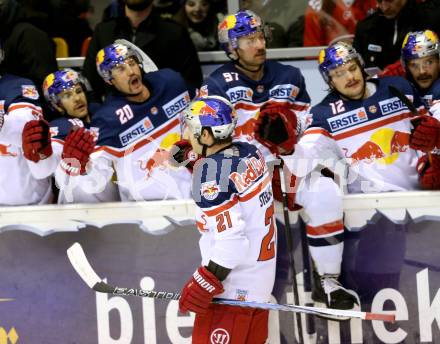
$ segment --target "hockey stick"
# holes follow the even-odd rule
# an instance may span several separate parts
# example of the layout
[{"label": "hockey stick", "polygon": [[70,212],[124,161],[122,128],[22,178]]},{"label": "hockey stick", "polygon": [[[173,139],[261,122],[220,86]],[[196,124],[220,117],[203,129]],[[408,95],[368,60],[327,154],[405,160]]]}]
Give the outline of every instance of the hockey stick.
[{"label": "hockey stick", "polygon": [[[289,213],[288,204],[288,197],[286,189],[286,181],[283,168],[284,168],[283,160],[281,160],[281,163],[278,169],[280,177],[280,183],[283,201],[283,212],[285,232],[286,243],[288,254],[290,266],[292,270],[292,284],[294,299],[294,303],[300,305],[299,296],[297,283],[296,276],[296,271],[294,257],[294,253],[292,245],[292,233],[290,225]],[[296,321],[298,332],[299,344],[304,343],[304,338],[302,325],[301,316],[296,316]],[[277,166],[274,167],[277,168]]]},{"label": "hockey stick", "polygon": [[[170,300],[177,300],[181,297],[179,293],[174,292],[147,290],[132,288],[126,288],[116,287],[106,283],[98,276],[89,263],[81,246],[79,243],[75,243],[66,251],[71,264],[82,279],[90,288],[98,292],[119,295],[146,297]],[[344,310],[331,309],[283,304],[279,304],[255,302],[249,302],[234,300],[218,299],[214,299],[213,303],[220,304],[280,311],[296,312],[316,315],[321,316],[330,315],[342,317],[358,318],[366,320],[376,320],[388,322],[395,322],[395,314],[384,314]]]}]

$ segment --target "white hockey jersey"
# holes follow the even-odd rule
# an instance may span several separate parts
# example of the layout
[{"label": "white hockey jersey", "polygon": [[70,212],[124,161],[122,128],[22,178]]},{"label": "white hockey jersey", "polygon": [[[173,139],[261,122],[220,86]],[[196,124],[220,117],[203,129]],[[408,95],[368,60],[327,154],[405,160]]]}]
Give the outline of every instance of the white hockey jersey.
[{"label": "white hockey jersey", "polygon": [[[39,95],[34,83],[30,80],[7,74],[0,78],[0,113],[4,119],[3,125],[0,129],[0,205],[28,205],[49,203],[52,198],[51,182],[50,178],[44,178],[40,179],[39,168],[35,163],[24,158],[22,150],[22,132],[25,125],[28,121],[42,118],[42,111],[39,102]],[[43,159],[42,164],[45,163]]]},{"label": "white hockey jersey", "polygon": [[223,283],[225,291],[217,297],[250,301],[268,302],[274,285],[277,243],[272,190],[270,177],[267,166],[261,152],[255,146],[242,142],[236,142],[231,146],[217,153],[206,158],[195,166],[193,174],[193,196],[197,205],[196,216],[197,226],[201,234],[200,245],[202,257],[202,264],[208,266],[209,260],[232,270]]}]

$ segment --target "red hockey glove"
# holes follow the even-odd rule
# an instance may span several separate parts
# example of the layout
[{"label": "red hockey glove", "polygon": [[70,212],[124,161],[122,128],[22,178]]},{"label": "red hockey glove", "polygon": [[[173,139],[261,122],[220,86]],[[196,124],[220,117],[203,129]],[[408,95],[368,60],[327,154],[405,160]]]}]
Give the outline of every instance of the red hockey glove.
[{"label": "red hockey glove", "polygon": [[51,156],[53,152],[52,149],[50,137],[49,124],[44,120],[31,120],[25,124],[22,133],[22,146],[24,157],[29,160],[36,162],[43,160]]},{"label": "red hockey glove", "polygon": [[[296,175],[290,174],[285,174],[285,178],[287,178],[290,183],[290,187],[286,187],[287,201],[288,209],[291,211],[297,210],[301,208],[301,206],[295,204],[295,199],[296,193],[291,191],[295,187],[296,179]],[[281,182],[279,170],[282,167],[275,166],[273,173],[272,180],[272,186],[274,199],[282,203],[283,203],[283,196],[281,186]]]},{"label": "red hockey glove", "polygon": [[89,160],[89,155],[93,152],[95,144],[93,135],[89,131],[84,128],[81,128],[73,131],[66,137],[62,154],[61,166],[67,174],[75,176],[86,172],[86,166]]},{"label": "red hockey glove", "polygon": [[200,158],[200,156],[192,150],[191,143],[187,140],[181,140],[173,144],[176,148],[173,147],[172,152],[172,157],[170,160],[170,164],[173,166],[186,166],[191,173],[195,164]]},{"label": "red hockey glove", "polygon": [[411,120],[415,128],[412,133],[410,139],[410,147],[413,149],[422,151],[427,153],[431,151],[435,148],[440,148],[440,122],[435,118],[429,115],[421,115]]},{"label": "red hockey glove", "polygon": [[378,76],[380,77],[387,76],[400,76],[405,77],[406,72],[401,63],[400,59],[394,63],[387,65],[383,70]]},{"label": "red hockey glove", "polygon": [[208,271],[206,267],[202,266],[195,271],[193,275],[183,288],[181,294],[179,301],[179,308],[180,312],[184,312],[191,311],[200,314],[206,314],[208,308],[214,296],[221,294],[224,290],[222,284],[215,275]]},{"label": "red hockey glove", "polygon": [[440,190],[440,156],[435,154],[431,154],[429,155],[425,155],[420,158],[417,163],[417,170],[419,174],[419,183],[422,189],[427,190]]},{"label": "red hockey glove", "polygon": [[298,122],[296,114],[288,106],[271,103],[266,103],[261,107],[255,129],[255,138],[266,147],[274,154],[278,155],[283,154],[288,154],[292,152],[297,141],[297,126]]}]

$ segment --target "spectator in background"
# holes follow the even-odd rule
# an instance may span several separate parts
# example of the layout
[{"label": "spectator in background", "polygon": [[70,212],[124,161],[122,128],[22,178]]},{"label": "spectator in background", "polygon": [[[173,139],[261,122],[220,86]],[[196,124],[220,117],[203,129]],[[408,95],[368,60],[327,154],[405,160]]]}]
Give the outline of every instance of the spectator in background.
[{"label": "spectator in background", "polygon": [[87,19],[90,8],[90,0],[51,0],[50,21],[49,33],[51,37],[61,37],[65,39],[69,48],[69,56],[81,56],[81,48],[85,39],[92,36],[93,32]]},{"label": "spectator in background", "polygon": [[[375,13],[361,21],[357,25],[353,45],[357,51],[361,54],[367,67],[376,67],[387,70],[386,75],[401,74],[403,70],[400,64],[400,50],[405,36],[408,32],[413,31],[428,29],[438,32],[440,28],[440,0],[429,0],[420,4],[415,0],[378,0],[378,9]],[[391,70],[398,68],[397,73]]]},{"label": "spectator in background", "polygon": [[[267,44],[267,48],[283,48],[287,46],[287,40],[286,33],[283,27],[279,24],[270,20],[266,20],[265,23],[270,27],[271,31],[271,37]],[[259,0],[240,0],[239,4],[240,6],[240,10],[250,10],[254,12],[261,17],[265,4],[264,6],[265,1]]]},{"label": "spectator in background", "polygon": [[363,19],[369,14],[373,12],[376,7],[376,0],[309,0],[305,14],[304,23],[303,46],[317,46],[328,45],[333,42],[347,39],[351,41],[353,38],[357,22]]},{"label": "spectator in background", "polygon": [[183,0],[183,23],[188,29],[191,38],[197,50],[200,51],[217,50],[219,49],[217,37],[217,26],[222,18],[222,14],[217,15],[213,10],[210,0]]},{"label": "spectator in background", "polygon": [[15,0],[4,0],[0,2],[0,41],[5,54],[5,59],[0,67],[0,74],[8,73],[30,79],[37,85],[42,85],[45,76],[58,68],[55,56],[54,44],[46,33],[31,23],[32,19],[24,10],[22,6]]},{"label": "spectator in background", "polygon": [[159,68],[170,68],[181,73],[188,85],[193,89],[200,86],[202,79],[202,75],[197,53],[186,29],[180,25],[171,21],[165,20],[155,13],[152,0],[125,0],[124,15],[99,23],[95,29],[84,64],[84,74],[91,84],[96,96],[100,97],[106,93],[105,84],[96,71],[95,61],[97,52],[104,47],[112,43],[115,39],[123,38],[134,43],[146,53],[156,63]]}]

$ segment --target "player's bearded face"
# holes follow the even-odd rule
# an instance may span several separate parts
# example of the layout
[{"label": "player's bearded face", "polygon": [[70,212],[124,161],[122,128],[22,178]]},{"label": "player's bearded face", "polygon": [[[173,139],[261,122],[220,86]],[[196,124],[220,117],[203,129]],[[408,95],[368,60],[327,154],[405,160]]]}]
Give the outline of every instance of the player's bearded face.
[{"label": "player's bearded face", "polygon": [[83,90],[81,86],[77,84],[73,88],[62,91],[59,95],[60,103],[62,107],[66,112],[68,116],[76,118],[85,118],[88,114],[88,105],[86,95]]},{"label": "player's bearded face", "polygon": [[266,40],[264,36],[263,32],[255,32],[253,34],[239,38],[238,41],[238,46],[237,50],[239,61],[242,64],[246,67],[258,67],[262,65],[266,60]]},{"label": "player's bearded face", "polygon": [[360,99],[364,96],[365,88],[365,80],[361,69],[359,65],[356,61],[350,61],[345,64],[334,69],[329,72],[331,86],[342,95],[350,99]]},{"label": "player's bearded face", "polygon": [[117,90],[125,95],[130,96],[136,96],[141,94],[145,86],[143,85],[142,78],[141,70],[137,62],[132,58],[127,58],[124,63],[120,64],[116,66],[112,69],[112,78],[111,83]]},{"label": "player's bearded face", "polygon": [[407,65],[408,69],[417,85],[422,89],[426,89],[430,88],[433,82],[438,79],[440,66],[438,56],[428,56],[408,61]]}]

